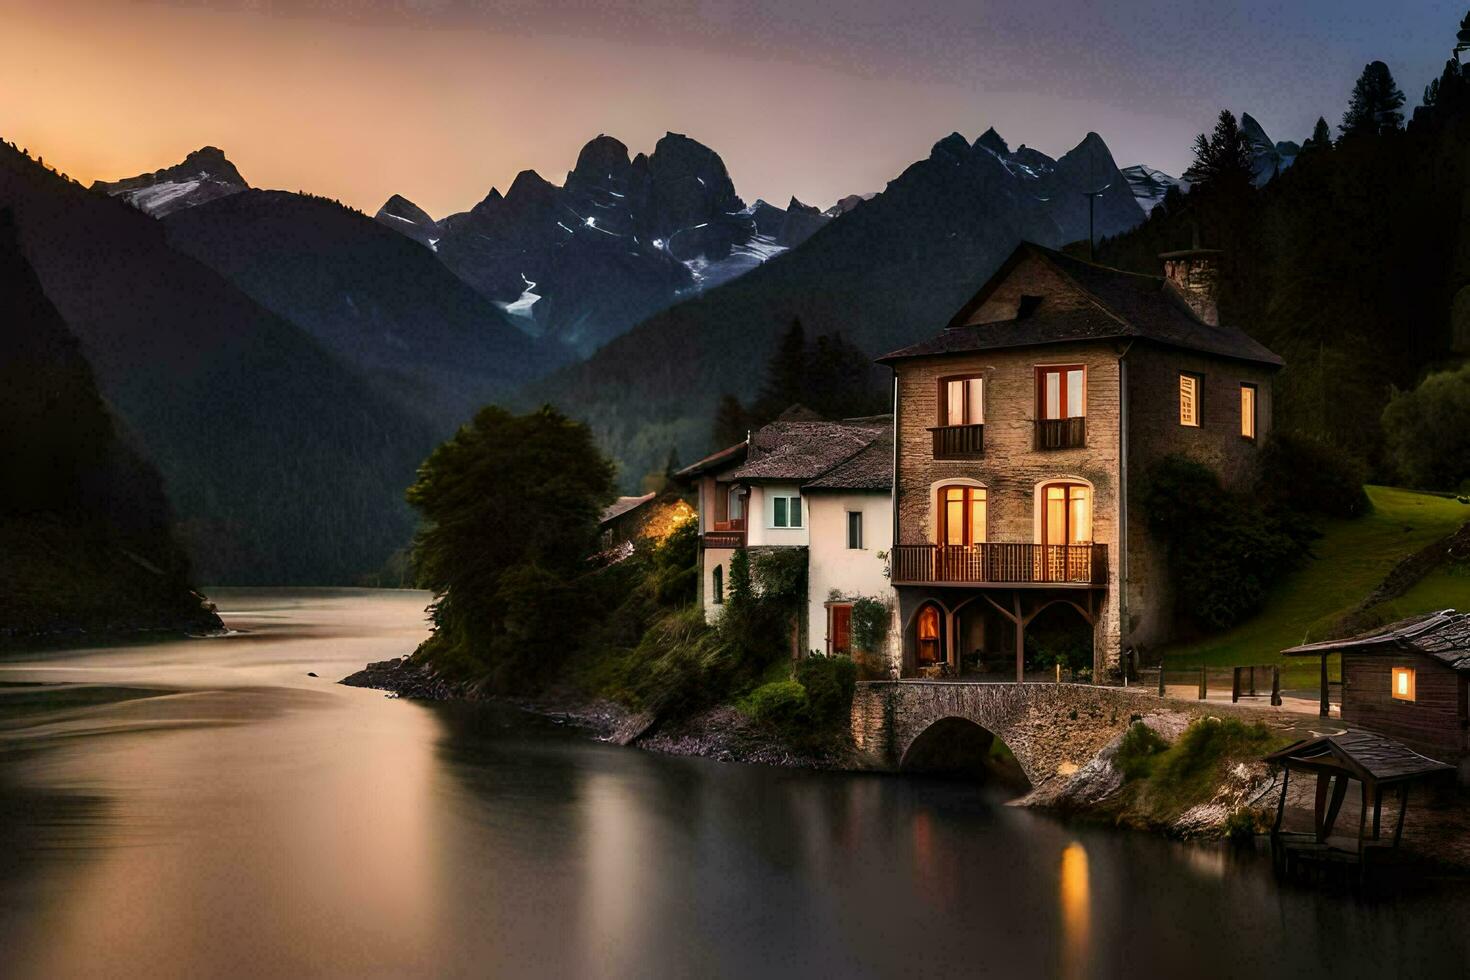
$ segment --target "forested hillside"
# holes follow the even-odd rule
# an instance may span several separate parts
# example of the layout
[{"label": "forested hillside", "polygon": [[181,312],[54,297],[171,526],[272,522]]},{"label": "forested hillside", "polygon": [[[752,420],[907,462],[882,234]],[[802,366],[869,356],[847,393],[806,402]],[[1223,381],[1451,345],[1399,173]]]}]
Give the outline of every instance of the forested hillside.
[{"label": "forested hillside", "polygon": [[173,536],[172,517],[157,472],[125,443],[97,390],[92,373],[70,333],[19,250],[10,213],[0,209],[0,456],[6,472],[0,483],[0,643],[9,637],[77,630],[216,629],[220,622],[189,587],[189,561]]},{"label": "forested hillside", "polygon": [[[1160,252],[1200,245],[1222,249],[1221,318],[1242,327],[1287,359],[1276,388],[1276,424],[1324,439],[1365,458],[1382,480],[1399,478],[1386,458],[1382,414],[1396,389],[1411,389],[1431,370],[1451,365],[1470,350],[1470,159],[1470,86],[1458,65],[1451,61],[1407,126],[1401,126],[1403,97],[1380,62],[1369,66],[1336,134],[1322,121],[1293,166],[1261,189],[1241,179],[1241,152],[1225,120],[1199,149],[1193,189],[1183,196],[1173,191],[1144,225],[1099,247],[1099,261],[1144,272],[1161,273]],[[1445,417],[1441,437],[1452,438],[1457,424]]]},{"label": "forested hillside", "polygon": [[259,305],[210,268],[168,246],[163,225],[128,205],[70,182],[9,145],[0,145],[0,206],[14,211],[21,250],[90,362],[102,395],[161,473],[200,581],[207,583],[350,583],[377,569],[412,536],[413,520],[401,496],[419,461],[434,443],[430,427],[397,406],[297,327]]}]

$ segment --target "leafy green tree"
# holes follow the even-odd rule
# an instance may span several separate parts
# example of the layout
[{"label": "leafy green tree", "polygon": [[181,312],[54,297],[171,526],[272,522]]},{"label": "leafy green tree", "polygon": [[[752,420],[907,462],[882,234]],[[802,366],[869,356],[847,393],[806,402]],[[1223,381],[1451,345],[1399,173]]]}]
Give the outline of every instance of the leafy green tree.
[{"label": "leafy green tree", "polygon": [[587,603],[577,601],[569,585],[586,573],[586,559],[597,550],[599,513],[614,497],[614,466],[598,451],[589,429],[548,406],[519,417],[493,405],[482,410],[424,461],[406,498],[420,512],[424,523],[414,542],[413,563],[419,583],[436,595],[430,609],[434,631],[417,652],[447,670],[504,687],[518,674],[534,676],[554,666]]},{"label": "leafy green tree", "polygon": [[1373,136],[1401,130],[1403,124],[1402,107],[1405,101],[1404,93],[1399,89],[1387,65],[1381,61],[1373,61],[1366,66],[1356,83],[1349,104],[1339,128],[1344,136]]},{"label": "leafy green tree", "polygon": [[1228,110],[1222,110],[1212,133],[1197,135],[1194,146],[1194,161],[1183,176],[1196,188],[1235,191],[1243,190],[1251,185],[1254,169],[1251,147],[1235,116]]},{"label": "leafy green tree", "polygon": [[1414,390],[1395,393],[1383,411],[1383,421],[1387,454],[1399,478],[1413,486],[1435,489],[1460,490],[1470,479],[1470,364],[1456,370],[1430,374]]}]

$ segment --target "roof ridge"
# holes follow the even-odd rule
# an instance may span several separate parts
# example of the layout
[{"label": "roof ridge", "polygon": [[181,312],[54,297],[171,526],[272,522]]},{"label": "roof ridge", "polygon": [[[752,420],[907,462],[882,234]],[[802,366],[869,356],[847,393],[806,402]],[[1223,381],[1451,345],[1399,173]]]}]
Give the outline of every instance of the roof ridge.
[{"label": "roof ridge", "polygon": [[[1059,255],[1068,259],[1064,254],[1032,243],[1027,243],[1039,251],[1040,256],[1072,285],[1083,293],[1092,304],[1123,326],[1135,329],[1132,323],[1107,304],[1103,303],[1097,295],[1078,281],[1073,274],[1054,259]],[[1107,271],[1105,267],[1097,266],[1097,268]]]}]

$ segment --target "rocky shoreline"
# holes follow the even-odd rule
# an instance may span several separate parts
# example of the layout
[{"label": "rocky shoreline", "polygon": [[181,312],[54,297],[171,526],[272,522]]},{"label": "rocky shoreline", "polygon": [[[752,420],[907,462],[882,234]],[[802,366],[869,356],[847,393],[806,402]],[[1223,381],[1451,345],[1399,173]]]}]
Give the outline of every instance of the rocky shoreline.
[{"label": "rocky shoreline", "polygon": [[589,699],[573,691],[550,691],[536,697],[511,697],[489,694],[476,687],[448,680],[405,657],[373,663],[338,682],[344,685],[381,690],[397,697],[434,701],[462,700],[496,702],[584,730],[596,740],[672,755],[701,757],[720,761],[812,769],[854,770],[863,768],[852,753],[813,753],[796,751],[751,722],[745,715],[727,706],[716,707],[691,718],[671,723],[635,713],[607,699]]}]

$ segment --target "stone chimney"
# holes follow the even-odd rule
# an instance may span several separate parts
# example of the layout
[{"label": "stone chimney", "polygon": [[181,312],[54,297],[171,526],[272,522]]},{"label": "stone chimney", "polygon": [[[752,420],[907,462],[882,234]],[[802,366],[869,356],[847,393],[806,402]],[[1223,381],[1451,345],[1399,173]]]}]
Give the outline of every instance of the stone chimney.
[{"label": "stone chimney", "polygon": [[1194,248],[1187,250],[1164,253],[1158,257],[1163,261],[1167,286],[1204,322],[1212,326],[1219,326],[1217,291],[1221,250]]}]

